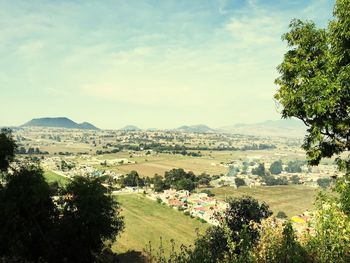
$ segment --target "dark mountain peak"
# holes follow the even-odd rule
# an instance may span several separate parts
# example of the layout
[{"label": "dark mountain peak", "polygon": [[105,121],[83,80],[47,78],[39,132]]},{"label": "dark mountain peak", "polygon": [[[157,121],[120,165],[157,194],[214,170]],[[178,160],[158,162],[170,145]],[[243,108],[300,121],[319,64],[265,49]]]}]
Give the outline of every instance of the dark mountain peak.
[{"label": "dark mountain peak", "polygon": [[80,129],[82,129],[97,130],[98,130],[98,128],[92,124],[88,122],[84,122],[80,124],[79,123]]},{"label": "dark mountain peak", "polygon": [[97,130],[98,128],[91,124],[87,122],[83,122],[82,124],[79,124],[66,117],[45,117],[43,118],[35,118],[28,122],[22,125],[22,127],[52,127],[59,128],[78,129],[82,129]]}]

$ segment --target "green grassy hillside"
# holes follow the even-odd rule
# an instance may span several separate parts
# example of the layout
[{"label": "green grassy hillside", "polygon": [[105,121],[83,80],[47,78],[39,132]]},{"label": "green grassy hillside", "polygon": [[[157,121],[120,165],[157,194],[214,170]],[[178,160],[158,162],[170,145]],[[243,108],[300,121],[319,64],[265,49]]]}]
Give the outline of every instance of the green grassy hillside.
[{"label": "green grassy hillside", "polygon": [[196,237],[196,228],[202,234],[209,225],[206,223],[202,223],[195,219],[190,218],[182,213],[164,205],[162,205],[139,194],[126,194],[124,195],[118,195],[117,200],[121,203],[122,209],[122,213],[125,218],[125,230],[117,240],[113,247],[113,249],[119,253],[123,253],[130,250],[141,251],[148,245],[150,240],[152,243],[152,247],[156,249],[159,248],[160,243],[160,239],[162,236],[162,242],[166,252],[170,251],[171,245],[170,240],[173,239],[177,245],[183,244],[188,245],[192,244]]}]

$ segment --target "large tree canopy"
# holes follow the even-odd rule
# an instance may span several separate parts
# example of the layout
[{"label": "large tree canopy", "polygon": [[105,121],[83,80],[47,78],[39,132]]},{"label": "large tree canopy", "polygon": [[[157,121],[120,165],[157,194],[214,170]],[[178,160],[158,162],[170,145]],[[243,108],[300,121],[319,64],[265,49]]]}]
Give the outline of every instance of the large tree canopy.
[{"label": "large tree canopy", "polygon": [[107,189],[103,186],[98,178],[77,176],[63,189],[61,198],[63,210],[61,216],[60,229],[60,240],[65,240],[59,244],[60,254],[64,256],[68,262],[93,262],[95,256],[99,254],[103,247],[104,241],[110,239],[114,240],[124,227],[123,217],[119,215],[119,203],[111,196],[107,194]]},{"label": "large tree canopy", "polygon": [[53,250],[51,241],[53,237],[54,224],[58,218],[58,212],[54,204],[50,195],[50,188],[43,176],[43,172],[39,167],[33,166],[24,167],[10,175],[6,175],[6,184],[0,191],[0,256],[14,256],[36,261],[41,257],[47,257]]},{"label": "large tree canopy", "polygon": [[5,171],[8,169],[10,162],[14,160],[15,152],[17,147],[15,142],[12,136],[12,132],[10,129],[2,128],[0,134],[0,171]]},{"label": "large tree canopy", "polygon": [[[303,147],[306,151],[310,164],[318,164],[322,158],[339,154],[350,149],[350,21],[350,0],[337,0],[333,14],[334,18],[326,29],[318,29],[313,22],[307,21],[293,20],[290,25],[290,32],[286,33],[282,38],[287,41],[290,50],[285,54],[283,62],[277,67],[280,75],[275,81],[279,88],[275,97],[282,107],[282,114],[283,118],[295,117],[303,121],[308,128]],[[349,169],[349,162],[344,162]]]}]

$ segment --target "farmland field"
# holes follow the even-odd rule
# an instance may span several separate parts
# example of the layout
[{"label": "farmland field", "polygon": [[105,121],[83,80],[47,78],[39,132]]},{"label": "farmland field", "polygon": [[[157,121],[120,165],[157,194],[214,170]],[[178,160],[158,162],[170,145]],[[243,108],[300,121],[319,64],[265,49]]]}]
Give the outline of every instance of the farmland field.
[{"label": "farmland field", "polygon": [[[143,177],[147,176],[152,177],[156,174],[162,175],[166,172],[174,168],[182,168],[187,171],[191,171],[196,174],[200,174],[204,172],[212,175],[221,173],[226,174],[228,170],[227,168],[220,165],[221,160],[217,159],[212,159],[207,156],[199,157],[184,156],[180,155],[164,154],[160,154],[149,156],[138,156],[131,158],[123,152],[121,153],[99,156],[100,161],[121,158],[126,158],[131,161],[135,161],[136,164],[112,165],[107,168],[116,172],[125,174],[133,170],[135,170]],[[106,169],[98,165],[95,165],[96,168],[101,169]]]},{"label": "farmland field", "polygon": [[287,185],[285,186],[271,186],[255,187],[251,188],[247,187],[242,187],[235,189],[232,187],[226,187],[210,189],[211,192],[215,194],[215,198],[221,199],[225,199],[227,197],[239,197],[244,195],[248,195],[253,197],[261,201],[265,201],[270,207],[276,216],[279,211],[283,211],[290,217],[301,213],[308,209],[313,209],[313,204],[317,190],[314,188],[298,185]]},{"label": "farmland field", "polygon": [[[108,169],[123,174],[135,170],[143,177],[147,176],[152,177],[156,174],[162,175],[166,172],[174,168],[182,168],[187,171],[191,171],[198,175],[204,172],[213,175],[225,174],[228,172],[228,168],[223,166],[221,163],[229,162],[235,159],[238,160],[257,160],[258,162],[262,162],[281,159],[286,163],[290,160],[305,160],[305,153],[298,151],[294,153],[288,153],[288,155],[282,151],[260,150],[262,151],[201,151],[202,157],[195,157],[162,153],[145,156],[132,155],[131,153],[124,151],[113,154],[107,154],[98,156],[98,158],[101,162],[120,158],[124,158],[137,163],[118,165],[112,165],[108,166]],[[95,164],[95,167],[102,170],[107,168]]]},{"label": "farmland field", "polygon": [[122,209],[122,213],[125,218],[125,230],[117,240],[113,247],[113,249],[119,253],[124,253],[130,250],[142,251],[148,244],[150,240],[154,249],[159,248],[160,241],[160,237],[162,237],[162,242],[166,253],[170,251],[171,245],[170,240],[173,239],[178,247],[181,244],[189,245],[192,244],[196,237],[196,228],[202,234],[209,225],[206,223],[202,223],[185,215],[181,212],[175,210],[169,207],[162,205],[139,194],[127,194],[123,195],[118,195],[117,200],[121,203]]}]

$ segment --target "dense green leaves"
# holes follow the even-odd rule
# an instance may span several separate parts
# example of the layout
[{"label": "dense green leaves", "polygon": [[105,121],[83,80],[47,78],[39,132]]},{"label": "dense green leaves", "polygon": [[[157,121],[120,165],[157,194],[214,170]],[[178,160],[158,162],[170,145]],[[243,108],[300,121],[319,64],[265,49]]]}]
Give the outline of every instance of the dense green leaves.
[{"label": "dense green leaves", "polygon": [[24,258],[30,260],[37,260],[41,257],[47,257],[53,250],[51,240],[54,229],[54,225],[58,218],[58,212],[50,196],[50,189],[43,176],[42,170],[37,167],[34,166],[22,168],[11,175],[8,175],[6,179],[6,185],[0,190],[0,256],[14,256]]},{"label": "dense green leaves", "polygon": [[0,172],[2,171],[6,171],[8,168],[11,161],[13,161],[17,147],[17,146],[12,136],[12,131],[9,129],[1,129],[0,136]]},{"label": "dense green leaves", "polygon": [[256,175],[263,176],[267,173],[266,172],[265,168],[264,163],[259,163],[258,167],[257,167],[253,169],[252,170],[252,174]]},{"label": "dense green leaves", "polygon": [[36,262],[40,259],[49,262],[92,262],[101,252],[106,239],[115,239],[117,235],[123,228],[123,219],[119,214],[119,205],[112,197],[106,194],[106,190],[96,178],[75,177],[62,191],[59,201],[53,203],[52,191],[43,176],[42,170],[35,166],[21,168],[10,175],[6,175],[6,184],[0,188],[0,255],[15,260],[15,258]]},{"label": "dense green leaves", "polygon": [[65,241],[60,244],[60,254],[65,257],[71,262],[91,262],[94,257],[102,250],[104,240],[110,239],[114,239],[119,232],[123,229],[123,218],[118,215],[119,204],[110,196],[106,195],[107,191],[105,187],[101,185],[98,178],[86,177],[75,177],[73,181],[69,183],[62,193],[61,201],[62,203],[62,210],[60,222],[60,239]]},{"label": "dense green leaves", "polygon": [[283,118],[295,117],[302,120],[309,128],[303,146],[307,153],[310,164],[318,164],[321,158],[333,156],[349,149],[350,145],[349,139],[350,135],[350,118],[349,114],[350,104],[350,24],[350,2],[346,0],[338,0],[335,7],[334,16],[327,29],[318,29],[313,22],[307,21],[293,20],[290,25],[290,32],[286,33],[282,38],[287,41],[290,50],[285,54],[283,62],[277,67],[281,77],[275,79],[279,89],[275,97],[282,107],[282,114]]},{"label": "dense green leaves", "polygon": [[269,209],[269,206],[265,203],[260,203],[256,200],[248,196],[245,197],[229,199],[227,200],[228,204],[228,209],[226,210],[222,220],[227,227],[231,230],[233,234],[232,239],[237,242],[239,241],[240,237],[240,232],[245,228],[251,242],[256,242],[259,236],[257,228],[255,224],[260,224],[262,220],[273,214]]},{"label": "dense green leaves", "polygon": [[276,175],[281,173],[283,171],[282,162],[283,161],[279,160],[277,161],[276,161],[271,164],[269,169],[271,173],[272,174]]}]

